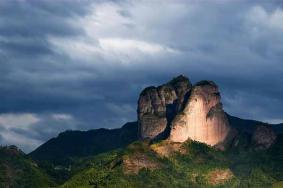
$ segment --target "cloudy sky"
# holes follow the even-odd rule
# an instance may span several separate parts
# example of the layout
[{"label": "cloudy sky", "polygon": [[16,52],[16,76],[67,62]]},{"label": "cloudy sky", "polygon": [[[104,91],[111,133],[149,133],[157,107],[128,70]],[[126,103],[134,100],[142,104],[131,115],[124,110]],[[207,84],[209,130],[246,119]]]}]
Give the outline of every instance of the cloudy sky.
[{"label": "cloudy sky", "polygon": [[16,144],[27,152],[32,150],[50,138],[67,129],[85,130],[102,127],[112,128],[119,127],[125,123],[136,119],[136,104],[139,93],[144,87],[163,83],[180,74],[188,76],[193,83],[203,79],[214,80],[220,87],[225,110],[230,114],[243,118],[255,119],[273,123],[283,122],[283,4],[281,0],[266,1],[216,0],[185,0],[169,1],[163,0],[143,1],[90,1],[76,0],[72,1],[32,0],[0,0],[0,144]]}]

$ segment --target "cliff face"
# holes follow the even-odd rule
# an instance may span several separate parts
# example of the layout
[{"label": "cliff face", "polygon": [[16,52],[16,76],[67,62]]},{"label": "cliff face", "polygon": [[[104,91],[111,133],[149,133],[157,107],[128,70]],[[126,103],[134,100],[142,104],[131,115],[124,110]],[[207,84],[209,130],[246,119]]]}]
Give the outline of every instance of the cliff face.
[{"label": "cliff face", "polygon": [[220,101],[220,96],[217,85],[210,81],[203,81],[196,84],[193,88],[189,99],[186,104],[184,109],[181,113],[177,115],[173,122],[169,139],[175,142],[184,142],[189,138],[193,140],[205,143],[209,145],[215,145],[223,141],[226,137],[230,129],[230,127],[226,116],[222,108],[222,105]]},{"label": "cliff face", "polygon": [[139,135],[141,139],[148,139],[146,138],[152,139],[156,138],[164,133],[168,127],[177,112],[179,112],[183,107],[183,103],[186,95],[190,90],[192,86],[189,80],[185,77],[181,75],[175,78],[171,81],[163,85],[156,87],[149,87],[143,90],[138,101],[138,109]]},{"label": "cliff face", "polygon": [[222,108],[219,91],[217,85],[210,81],[202,81],[193,86],[193,88],[188,78],[182,76],[178,76],[168,83],[158,87],[150,87],[145,89],[141,94],[138,103],[139,134],[141,139],[154,139],[167,134],[168,139],[174,142],[183,142],[190,139],[205,143],[209,145],[215,145],[223,141],[226,137],[230,129],[230,127],[226,116]]}]

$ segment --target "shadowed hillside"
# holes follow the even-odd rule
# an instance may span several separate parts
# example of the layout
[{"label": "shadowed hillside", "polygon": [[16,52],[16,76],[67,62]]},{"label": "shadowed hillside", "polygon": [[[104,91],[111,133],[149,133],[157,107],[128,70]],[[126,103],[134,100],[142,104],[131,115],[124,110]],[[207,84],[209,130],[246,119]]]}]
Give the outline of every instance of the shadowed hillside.
[{"label": "shadowed hillside", "polygon": [[26,187],[31,188],[48,187],[54,185],[54,184],[47,175],[43,171],[43,170],[38,167],[37,164],[30,159],[20,150],[15,146],[9,146],[5,147],[0,147],[0,187],[7,188],[22,188]]},{"label": "shadowed hillside", "polygon": [[127,146],[129,144],[137,139],[137,123],[135,122],[125,124],[123,127],[116,129],[100,129],[85,131],[66,131],[59,134],[58,137],[51,139],[45,143],[29,154],[34,160],[39,161],[47,161],[56,164],[68,164],[71,162],[71,158],[76,157],[80,157],[98,154],[100,153]]}]

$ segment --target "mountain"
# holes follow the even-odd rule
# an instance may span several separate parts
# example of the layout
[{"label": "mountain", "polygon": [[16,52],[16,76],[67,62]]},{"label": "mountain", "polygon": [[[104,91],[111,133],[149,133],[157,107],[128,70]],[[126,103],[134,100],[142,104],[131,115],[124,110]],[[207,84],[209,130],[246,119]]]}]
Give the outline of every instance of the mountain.
[{"label": "mountain", "polygon": [[84,163],[89,165],[82,165],[85,167],[78,171],[68,180],[61,187],[65,188],[70,187],[165,187],[197,187],[201,188],[206,187],[245,187],[249,188],[256,187],[262,187],[266,188],[278,184],[283,178],[283,140],[281,136],[272,147],[267,150],[254,150],[239,148],[231,149],[224,152],[216,149],[205,144],[193,141],[187,141],[179,144],[168,141],[159,141],[155,143],[151,143],[144,141],[135,142],[122,151],[101,154],[88,159]]},{"label": "mountain", "polygon": [[272,126],[273,130],[278,134],[283,134],[283,123],[279,124],[272,124],[264,123],[259,121],[253,120],[249,120],[243,119],[227,114],[227,116],[231,125],[237,129],[243,132],[246,132],[251,133],[255,130],[256,126],[257,125],[264,124]]},{"label": "mountain", "polygon": [[[148,155],[157,161],[161,160],[160,164],[164,164],[164,155],[168,155],[173,158],[165,159],[166,163],[173,165],[171,160],[178,160],[183,157],[193,157],[189,160],[179,161],[183,165],[182,170],[186,167],[191,168],[193,161],[200,157],[214,158],[207,164],[203,164],[201,168],[196,164],[193,165],[196,170],[204,168],[211,168],[209,163],[216,163],[216,167],[221,161],[217,162],[213,160],[219,156],[211,156],[210,151],[216,155],[222,155],[222,161],[229,162],[226,171],[220,171],[220,173],[228,173],[231,167],[237,174],[241,174],[243,170],[247,174],[259,173],[263,176],[267,176],[269,180],[271,176],[266,174],[260,170],[254,169],[259,164],[266,163],[267,160],[272,161],[267,168],[272,169],[272,165],[277,167],[277,173],[281,173],[283,161],[283,139],[280,133],[274,145],[266,151],[248,151],[253,147],[252,140],[252,134],[258,126],[264,123],[252,120],[246,120],[225,114],[227,115],[230,126],[238,131],[238,136],[228,143],[233,146],[227,155],[219,151],[198,142],[185,142],[184,144],[188,151],[193,149],[191,147],[199,149],[194,157],[187,153],[179,153],[178,149],[179,145],[176,146],[170,142],[166,142],[166,147],[164,147],[164,142],[157,141],[152,145],[146,142],[137,142],[138,138],[137,136],[138,126],[137,122],[129,123],[118,129],[109,130],[105,129],[101,129],[86,131],[67,131],[59,134],[58,138],[54,138],[44,144],[30,154],[37,163],[42,168],[59,184],[64,184],[65,187],[77,187],[76,184],[87,184],[98,176],[102,181],[96,185],[102,186],[106,184],[111,186],[106,177],[111,176],[112,178],[121,179],[124,181],[131,181],[124,177],[124,168],[123,159],[127,158],[128,153],[143,153],[144,155],[138,156],[134,156],[134,160],[126,160],[126,164],[131,168],[136,169],[142,168],[134,163],[149,163],[144,159]],[[145,186],[139,183],[145,178],[153,178],[155,171],[149,171],[142,175],[139,173],[135,174],[136,178],[133,184],[139,186]],[[170,171],[166,168],[164,169],[159,169],[158,173],[168,172],[163,176],[167,176]],[[172,174],[177,173],[173,170],[178,167],[171,166]],[[128,138],[130,139],[124,143],[118,140]],[[170,177],[179,181],[184,181],[179,177]],[[101,140],[111,140],[112,142],[106,144]],[[244,181],[258,181],[256,176],[253,180],[248,179]],[[167,179],[159,179],[158,181],[166,183]],[[95,147],[90,140],[95,140]],[[104,179],[99,175],[100,173],[104,174]],[[260,159],[256,158],[258,154],[262,157]],[[112,143],[115,138],[119,141]],[[167,182],[169,187],[173,184]],[[210,174],[205,174],[207,179]],[[106,133],[102,137],[101,132]],[[89,148],[85,151],[81,148]],[[77,144],[71,145],[72,141]],[[125,185],[117,183],[122,187]],[[72,168],[68,169],[71,163]],[[143,168],[147,169],[147,164]],[[116,170],[112,169],[114,165]],[[271,178],[272,182],[276,182]],[[123,143],[121,145],[116,143]],[[46,162],[50,163],[48,166]],[[105,175],[105,168],[107,172]],[[237,182],[242,181],[238,179]],[[185,181],[184,184],[189,183]],[[134,144],[128,145],[134,142]]]},{"label": "mountain", "polygon": [[49,187],[55,184],[50,179],[47,174],[44,173],[43,170],[38,167],[36,163],[35,163],[29,158],[20,150],[15,146],[2,146],[0,149],[0,187],[7,188],[11,187],[20,188],[28,187],[30,188]]},{"label": "mountain", "polygon": [[155,139],[161,137],[168,136],[171,122],[176,114],[183,109],[183,104],[187,98],[186,94],[190,92],[192,86],[188,78],[187,78],[182,75],[180,75],[167,83],[157,87],[151,86],[144,89],[141,93],[138,102],[138,112],[139,134],[140,139]]},{"label": "mountain", "polygon": [[120,128],[114,129],[104,129],[104,128],[86,131],[66,131],[59,134],[58,137],[51,139],[45,143],[28,155],[36,161],[47,161],[52,163],[56,165],[69,165],[74,157],[83,157],[97,154],[113,150],[119,148],[123,148],[137,139],[137,123],[135,122],[126,123],[126,124]]},{"label": "mountain", "polygon": [[193,85],[185,76],[181,75],[160,86],[152,86],[144,89],[139,96],[137,112],[138,118],[137,122],[128,123],[117,129],[101,129],[86,131],[66,131],[48,141],[27,156],[33,159],[40,169],[61,187],[167,187],[268,187],[281,185],[283,180],[283,124],[274,125],[252,120],[245,120],[230,115],[224,112],[221,102],[221,96],[217,85],[211,81],[200,81]]},{"label": "mountain", "polygon": [[[29,154],[30,157],[36,161],[47,161],[55,164],[56,165],[67,165],[71,162],[73,157],[83,157],[90,156],[98,154],[120,148],[122,148],[133,142],[138,140],[137,132],[138,128],[137,122],[133,122],[126,124],[120,128],[114,129],[97,129],[86,131],[66,131],[59,134],[58,137],[51,139],[39,147]],[[229,122],[231,126],[244,133],[252,133],[257,125],[263,124],[262,122],[253,120],[247,120],[239,118],[226,114]],[[271,126],[273,126],[276,133],[282,134],[283,124],[275,124]],[[102,139],[106,142],[101,142]]]},{"label": "mountain", "polygon": [[[76,171],[71,178],[59,187],[65,188],[72,187],[169,187],[194,187],[198,188],[209,187],[245,187],[249,188],[264,187],[281,186],[283,178],[283,135],[279,133],[274,132],[272,126],[263,123],[258,121],[240,119],[226,114],[231,128],[236,130],[236,136],[232,137],[233,139],[227,141],[229,146],[224,151],[215,147],[196,141],[189,139],[184,142],[173,142],[169,139],[156,140],[144,139],[132,143],[126,148],[121,150],[117,150],[82,159],[78,163],[74,164]],[[250,129],[243,129],[246,125]]]}]

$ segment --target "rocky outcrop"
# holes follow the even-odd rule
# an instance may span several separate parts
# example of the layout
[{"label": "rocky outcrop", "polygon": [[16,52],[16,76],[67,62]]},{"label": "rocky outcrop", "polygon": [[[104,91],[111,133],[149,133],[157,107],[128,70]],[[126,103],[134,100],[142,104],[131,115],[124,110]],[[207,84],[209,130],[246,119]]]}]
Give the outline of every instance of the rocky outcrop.
[{"label": "rocky outcrop", "polygon": [[223,184],[228,181],[232,179],[234,176],[233,172],[229,169],[215,169],[208,173],[208,183],[214,186],[220,185]]},{"label": "rocky outcrop", "polygon": [[263,149],[267,149],[271,147],[275,142],[277,137],[276,133],[274,131],[271,126],[267,125],[259,125],[255,130],[252,136],[252,142],[256,149],[260,150]]},{"label": "rocky outcrop", "polygon": [[153,156],[155,155],[153,151],[151,150],[150,146],[150,142],[145,141],[143,142],[135,142],[131,144],[127,147],[127,150],[121,158],[114,162],[114,165],[112,165],[112,168],[116,166],[118,165],[116,164],[122,163],[123,167],[123,172],[128,175],[133,174],[138,174],[141,169],[153,170],[162,168],[164,166],[160,161],[156,160],[154,160]]},{"label": "rocky outcrop", "polygon": [[184,142],[189,138],[193,140],[208,144],[209,145],[215,145],[219,143],[224,141],[229,132],[230,128],[227,117],[223,110],[222,105],[220,101],[221,97],[217,86],[214,82],[210,81],[201,81],[194,86],[192,90],[188,101],[183,111],[177,115],[173,121],[169,140],[176,142]]},{"label": "rocky outcrop", "polygon": [[184,147],[183,143],[173,142],[168,141],[170,140],[166,140],[150,145],[150,147],[158,156],[165,157],[169,157],[177,153],[183,154],[187,154],[188,151],[187,151],[186,147]]},{"label": "rocky outcrop", "polygon": [[141,139],[153,139],[160,138],[160,136],[166,136],[171,142],[184,142],[189,139],[205,143],[209,145],[215,145],[224,141],[230,130],[230,127],[225,113],[224,113],[220,99],[221,99],[217,85],[211,81],[203,81],[199,82],[192,87],[189,79],[182,75],[175,78],[171,81],[158,87],[149,87],[142,91],[138,103],[138,111],[139,133]]},{"label": "rocky outcrop", "polygon": [[139,171],[144,168],[150,170],[158,169],[161,168],[162,165],[159,163],[150,159],[148,156],[142,153],[137,153],[139,154],[134,154],[131,156],[124,156],[122,160],[123,166],[123,170],[125,174],[138,174]]},{"label": "rocky outcrop", "polygon": [[165,133],[171,122],[176,113],[182,110],[185,99],[185,95],[189,92],[191,88],[191,84],[189,80],[182,75],[175,78],[169,82],[165,84],[158,87],[149,87],[143,90],[139,97],[138,104],[138,109],[139,135],[141,139],[153,139],[161,136]]}]

